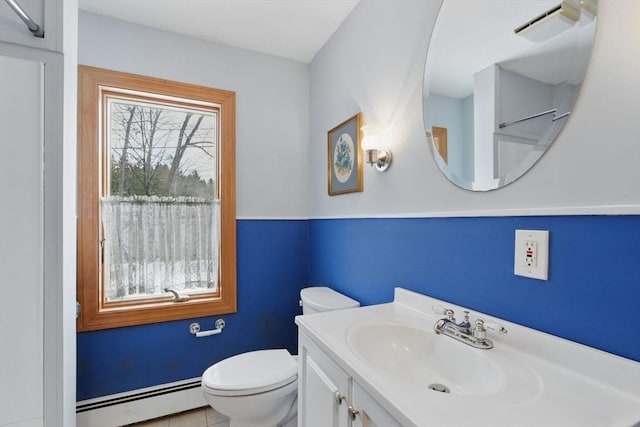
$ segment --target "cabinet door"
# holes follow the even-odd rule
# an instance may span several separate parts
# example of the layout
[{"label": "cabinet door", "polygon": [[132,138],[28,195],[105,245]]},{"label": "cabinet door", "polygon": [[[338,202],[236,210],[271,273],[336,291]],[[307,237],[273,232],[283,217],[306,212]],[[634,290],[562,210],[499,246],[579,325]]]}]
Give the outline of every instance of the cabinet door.
[{"label": "cabinet door", "polygon": [[353,383],[353,408],[354,412],[353,421],[353,427],[402,427],[402,425],[396,420],[376,401],[363,389],[357,383]]},{"label": "cabinet door", "polygon": [[43,63],[0,56],[0,282],[0,426],[42,426],[43,418],[43,254],[44,248],[43,203]]},{"label": "cabinet door", "polygon": [[[348,375],[326,356],[310,343],[300,344],[299,360],[298,427],[347,427],[349,422],[347,418],[347,412],[350,383]],[[304,341],[301,335],[301,342]]]}]

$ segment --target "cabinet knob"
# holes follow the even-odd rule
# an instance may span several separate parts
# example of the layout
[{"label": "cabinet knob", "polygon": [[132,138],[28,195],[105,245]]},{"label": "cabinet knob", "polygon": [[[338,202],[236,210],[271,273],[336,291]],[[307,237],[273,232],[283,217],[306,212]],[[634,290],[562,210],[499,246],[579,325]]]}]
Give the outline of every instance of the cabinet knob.
[{"label": "cabinet knob", "polygon": [[345,396],[340,394],[340,392],[336,390],[334,393],[334,397],[337,405],[340,406],[343,401],[345,400]]},{"label": "cabinet knob", "polygon": [[355,409],[351,406],[349,406],[348,409],[348,414],[349,418],[353,421],[355,421],[356,417],[359,413],[359,411]]}]

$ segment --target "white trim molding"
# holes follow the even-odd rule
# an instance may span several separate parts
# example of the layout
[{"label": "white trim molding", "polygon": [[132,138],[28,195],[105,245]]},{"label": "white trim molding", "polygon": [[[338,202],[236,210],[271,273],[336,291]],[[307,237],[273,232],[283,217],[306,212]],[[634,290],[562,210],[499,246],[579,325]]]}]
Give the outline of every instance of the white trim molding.
[{"label": "white trim molding", "polygon": [[618,205],[578,206],[544,207],[524,208],[515,208],[476,210],[461,210],[422,212],[358,214],[314,215],[308,217],[296,216],[236,216],[238,221],[244,220],[265,221],[301,221],[319,219],[356,219],[379,218],[446,218],[469,217],[514,217],[537,216],[599,216],[640,215],[640,204],[620,204]]},{"label": "white trim molding", "polygon": [[390,214],[368,214],[313,216],[308,219],[354,219],[377,218],[445,218],[468,217],[514,217],[537,216],[608,216],[631,215],[640,215],[640,204],[632,204],[628,205],[586,206],[563,207],[522,208],[514,209],[472,210],[451,211],[417,212]]}]

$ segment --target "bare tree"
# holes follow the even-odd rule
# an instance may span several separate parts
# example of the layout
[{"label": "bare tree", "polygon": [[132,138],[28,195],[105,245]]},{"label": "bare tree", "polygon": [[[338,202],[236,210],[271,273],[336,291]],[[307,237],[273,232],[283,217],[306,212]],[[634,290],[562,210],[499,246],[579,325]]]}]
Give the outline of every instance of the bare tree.
[{"label": "bare tree", "polygon": [[153,151],[154,145],[154,140],[158,124],[158,121],[163,111],[159,109],[149,109],[148,112],[147,123],[149,124],[148,135],[145,136],[146,126],[142,126],[143,134],[143,153],[144,159],[143,163],[144,167],[144,181],[143,186],[146,195],[151,195],[150,187],[152,176],[154,169],[153,159],[154,155]]},{"label": "bare tree", "polygon": [[166,187],[167,194],[175,195],[176,190],[175,185],[176,180],[182,159],[187,148],[193,145],[203,143],[199,141],[193,141],[193,138],[201,124],[204,117],[204,115],[199,115],[196,122],[191,130],[187,134],[187,130],[189,122],[193,116],[193,113],[187,112],[181,126],[169,172]]},{"label": "bare tree", "polygon": [[121,160],[120,167],[121,167],[120,176],[123,177],[122,170],[124,166],[133,165],[137,165],[142,168],[143,173],[129,177],[138,180],[144,194],[151,195],[152,191],[152,182],[156,170],[156,166],[161,163],[165,154],[162,145],[163,135],[158,135],[158,131],[163,111],[162,109],[154,108],[128,106],[134,110],[129,132],[125,131],[125,136],[123,144],[126,144],[126,154],[123,149]]},{"label": "bare tree", "polygon": [[137,107],[134,105],[127,105],[125,109],[129,112],[129,116],[126,122],[124,140],[123,147],[119,162],[120,168],[119,175],[120,173],[120,178],[118,182],[118,195],[124,195],[125,178],[126,174],[127,162],[127,155],[129,144],[130,144],[131,128],[134,117],[135,112]]},{"label": "bare tree", "polygon": [[[207,159],[214,159],[213,147],[215,147],[215,140],[211,133],[215,128],[215,116],[195,111],[179,111],[160,108],[154,106],[123,102],[113,104],[110,147],[112,163],[112,194],[126,195],[130,194],[145,195],[168,195],[175,196],[185,190],[184,185],[189,185],[189,192],[195,191],[190,184],[186,184],[187,176],[193,178],[192,174],[202,171]],[[215,169],[215,165],[211,164],[203,170]],[[200,151],[200,155],[189,154],[195,151]]]}]

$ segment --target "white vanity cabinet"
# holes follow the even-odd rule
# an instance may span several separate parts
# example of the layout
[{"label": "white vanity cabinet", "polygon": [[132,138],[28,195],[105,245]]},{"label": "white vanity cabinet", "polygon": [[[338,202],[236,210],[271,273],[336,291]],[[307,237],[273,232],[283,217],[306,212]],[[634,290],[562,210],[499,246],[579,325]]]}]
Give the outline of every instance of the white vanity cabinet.
[{"label": "white vanity cabinet", "polygon": [[349,425],[347,414],[352,382],[348,375],[304,335],[300,332],[299,336],[298,385],[298,427],[345,427]]},{"label": "white vanity cabinet", "polygon": [[403,427],[396,421],[343,369],[307,337],[304,333],[299,332],[298,416],[298,427]]},{"label": "white vanity cabinet", "polygon": [[[508,335],[492,334],[494,348],[490,350],[477,349],[434,331],[431,326],[440,321],[432,307],[444,306],[458,313],[469,309],[396,287],[394,302],[295,317],[299,333],[299,427],[421,427],[510,426],[518,425],[599,427],[640,426],[640,363],[555,337],[479,312],[474,313],[472,318],[503,325],[509,331]],[[436,385],[442,385],[448,392],[438,393]]]},{"label": "white vanity cabinet", "polygon": [[355,381],[353,385],[352,402],[352,408],[356,412],[352,427],[402,427],[402,425],[396,420],[366,391]]}]

